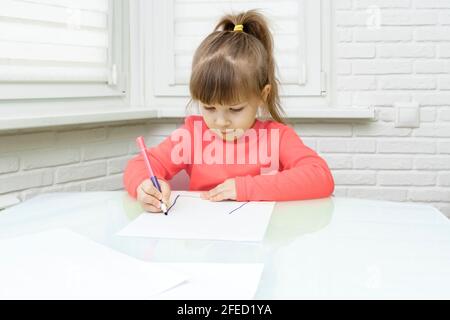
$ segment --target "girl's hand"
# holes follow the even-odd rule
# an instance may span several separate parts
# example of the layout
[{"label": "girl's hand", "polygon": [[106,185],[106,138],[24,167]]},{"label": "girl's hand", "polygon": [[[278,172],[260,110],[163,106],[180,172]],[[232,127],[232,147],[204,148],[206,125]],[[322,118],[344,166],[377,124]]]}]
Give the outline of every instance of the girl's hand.
[{"label": "girl's hand", "polygon": [[235,179],[228,179],[223,182],[223,183],[218,185],[213,189],[209,191],[201,193],[201,198],[207,200],[215,201],[230,200],[236,200],[236,192]]},{"label": "girl's hand", "polygon": [[138,186],[137,191],[137,199],[141,205],[144,210],[148,212],[157,213],[162,212],[161,208],[161,204],[159,200],[162,198],[168,209],[170,206],[170,196],[171,190],[169,184],[163,180],[157,179],[161,187],[162,192],[161,194],[158,190],[148,178]]}]

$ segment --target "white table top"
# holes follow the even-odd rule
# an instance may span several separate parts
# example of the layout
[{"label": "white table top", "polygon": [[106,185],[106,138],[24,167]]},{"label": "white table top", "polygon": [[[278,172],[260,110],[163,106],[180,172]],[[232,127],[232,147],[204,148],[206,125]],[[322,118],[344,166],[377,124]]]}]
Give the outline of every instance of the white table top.
[{"label": "white table top", "polygon": [[37,232],[56,227],[65,227],[126,254],[146,261],[159,262],[219,262],[242,263],[263,262],[265,267],[256,297],[258,299],[430,299],[450,299],[450,221],[436,209],[430,206],[391,202],[334,197],[316,200],[281,202],[276,204],[263,243],[193,240],[179,240],[119,237],[114,235],[142,212],[139,205],[123,192],[88,192],[84,193],[58,193],[42,195],[0,212],[0,238],[4,238]]}]

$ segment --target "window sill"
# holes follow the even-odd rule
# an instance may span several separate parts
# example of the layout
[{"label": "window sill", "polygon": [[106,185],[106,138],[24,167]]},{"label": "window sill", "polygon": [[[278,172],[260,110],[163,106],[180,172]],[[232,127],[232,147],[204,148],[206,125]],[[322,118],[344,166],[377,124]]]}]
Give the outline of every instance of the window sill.
[{"label": "window sill", "polygon": [[[375,112],[373,107],[359,107],[337,108],[322,108],[306,109],[285,109],[286,114],[289,119],[294,119],[298,118],[302,119],[351,119],[370,120],[375,119]],[[158,118],[182,118],[186,117],[186,113],[182,110],[172,109],[169,108],[164,110],[158,110]]]},{"label": "window sill", "polygon": [[330,107],[328,108],[320,107],[322,108],[302,109],[289,109],[285,110],[288,118],[322,119],[364,119],[368,120],[375,119],[375,111],[373,107],[360,107],[334,108]]},{"label": "window sill", "polygon": [[73,125],[110,122],[132,120],[141,120],[151,118],[156,118],[157,114],[156,110],[152,110],[139,108],[125,108],[109,107],[107,108],[96,108],[92,110],[84,110],[81,112],[62,113],[58,114],[52,113],[53,114],[43,112],[39,115],[30,115],[23,113],[15,113],[7,115],[0,115],[0,131],[24,129],[42,128],[56,126]]},{"label": "window sill", "polygon": [[[184,110],[171,109],[159,110],[152,109],[132,108],[127,109],[114,107],[111,107],[99,109],[87,110],[77,113],[46,114],[44,111],[39,115],[31,115],[23,113],[0,114],[0,131],[41,128],[56,126],[103,123],[118,121],[137,120],[164,118],[171,118],[175,119],[187,117]],[[370,107],[360,108],[317,108],[308,110],[304,109],[289,110],[285,110],[289,119],[353,119],[368,120],[375,119],[375,114],[374,109]]]}]

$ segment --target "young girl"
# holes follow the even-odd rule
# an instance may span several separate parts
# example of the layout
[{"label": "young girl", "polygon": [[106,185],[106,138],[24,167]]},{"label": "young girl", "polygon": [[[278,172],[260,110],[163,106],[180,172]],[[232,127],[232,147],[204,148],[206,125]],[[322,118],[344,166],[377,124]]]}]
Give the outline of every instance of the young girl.
[{"label": "young girl", "polygon": [[[190,177],[189,191],[202,191],[201,198],[213,201],[229,200],[246,201],[276,201],[310,199],[330,196],[334,189],[333,177],[325,161],[303,143],[292,128],[286,125],[281,115],[283,111],[280,105],[273,53],[273,41],[265,18],[258,12],[252,10],[235,15],[227,15],[222,18],[212,33],[203,40],[194,55],[190,83],[190,91],[193,101],[198,102],[201,115],[188,116],[183,125],[157,146],[147,150],[153,170],[160,183],[161,193],[151,183],[141,154],[130,160],[125,170],[124,179],[125,188],[132,197],[137,198],[145,210],[151,212],[161,212],[160,199],[169,207],[170,191],[168,180],[184,168]],[[263,114],[273,119],[263,121],[258,119]]]}]

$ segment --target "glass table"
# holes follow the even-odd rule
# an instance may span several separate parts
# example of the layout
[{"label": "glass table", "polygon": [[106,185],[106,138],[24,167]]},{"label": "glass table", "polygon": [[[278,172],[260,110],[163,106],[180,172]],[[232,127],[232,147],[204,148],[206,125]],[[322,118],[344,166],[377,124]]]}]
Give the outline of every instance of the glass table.
[{"label": "glass table", "polygon": [[264,263],[264,270],[255,299],[450,299],[450,220],[432,206],[382,201],[333,197],[316,200],[277,202],[263,241],[259,242],[246,242],[137,238],[116,236],[117,232],[143,212],[139,204],[122,191],[109,192],[61,193],[44,194],[0,212],[0,239],[62,227],[69,229],[116,250],[145,261],[162,262]]}]

